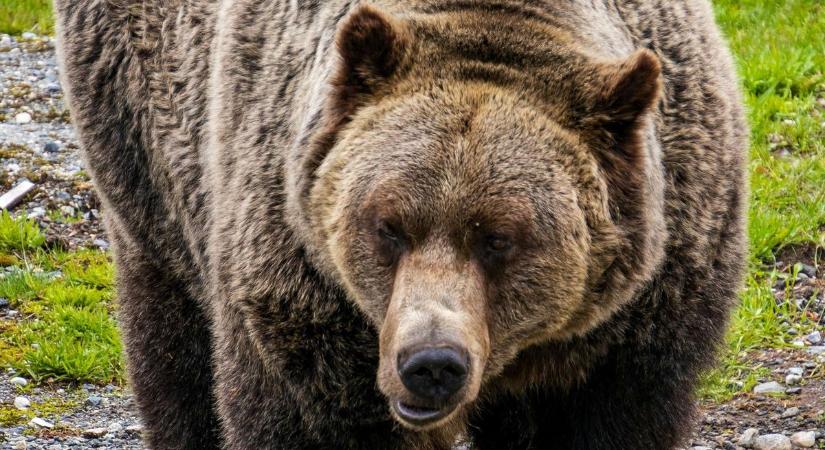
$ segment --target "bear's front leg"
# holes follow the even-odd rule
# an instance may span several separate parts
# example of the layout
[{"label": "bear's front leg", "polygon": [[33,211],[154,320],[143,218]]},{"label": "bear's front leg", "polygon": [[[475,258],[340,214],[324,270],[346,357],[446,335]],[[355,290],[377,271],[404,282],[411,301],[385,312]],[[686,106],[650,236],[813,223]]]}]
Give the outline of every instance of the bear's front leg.
[{"label": "bear's front leg", "polygon": [[124,341],[130,381],[145,429],[145,442],[150,448],[158,450],[206,450],[219,448],[219,432],[211,393],[212,373],[210,365],[211,340],[205,315],[198,305],[185,291],[183,285],[170,274],[168,269],[159,267],[157,258],[130,244],[111,221],[107,227],[115,248],[115,258],[117,265],[117,294],[120,305],[119,318]]}]

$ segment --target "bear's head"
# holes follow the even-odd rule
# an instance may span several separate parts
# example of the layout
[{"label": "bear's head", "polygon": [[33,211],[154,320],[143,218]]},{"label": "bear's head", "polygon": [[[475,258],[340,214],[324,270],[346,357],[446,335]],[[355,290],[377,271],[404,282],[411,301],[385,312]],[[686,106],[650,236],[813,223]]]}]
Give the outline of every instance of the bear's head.
[{"label": "bear's head", "polygon": [[339,281],[380,334],[380,362],[377,379],[395,417],[405,426],[423,430],[443,425],[475,400],[483,384],[501,374],[529,346],[585,334],[626,304],[650,277],[661,256],[664,233],[656,158],[650,126],[660,90],[660,66],[653,53],[641,49],[620,60],[598,59],[575,47],[567,35],[537,21],[496,18],[494,28],[482,13],[436,14],[400,19],[372,7],[360,6],[342,22],[336,39],[337,67],[328,81],[328,101],[300,169],[291,199],[310,230],[307,246],[319,267]]}]

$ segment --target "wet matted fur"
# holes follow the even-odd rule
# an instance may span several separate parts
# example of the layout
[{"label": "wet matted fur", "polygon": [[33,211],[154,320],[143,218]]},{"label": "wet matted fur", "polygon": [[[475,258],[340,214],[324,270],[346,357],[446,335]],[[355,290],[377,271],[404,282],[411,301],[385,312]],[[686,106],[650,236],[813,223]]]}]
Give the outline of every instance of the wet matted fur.
[{"label": "wet matted fur", "polygon": [[[171,0],[56,0],[60,59],[72,113],[100,197],[115,251],[120,315],[132,384],[151,448],[446,449],[461,434],[481,449],[671,449],[685,439],[694,415],[693,393],[699,372],[711,363],[743,272],[746,127],[731,61],[706,0],[503,1],[377,1]],[[408,395],[397,377],[396,357],[416,342],[455,342],[468,352],[470,372],[466,387],[450,400],[451,414],[430,426],[409,425],[390,406]]]}]

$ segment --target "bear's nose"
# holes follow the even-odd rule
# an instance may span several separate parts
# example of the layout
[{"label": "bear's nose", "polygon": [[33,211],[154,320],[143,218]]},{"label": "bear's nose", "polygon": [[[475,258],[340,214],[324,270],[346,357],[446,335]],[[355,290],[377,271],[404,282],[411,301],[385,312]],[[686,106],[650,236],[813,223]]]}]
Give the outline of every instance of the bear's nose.
[{"label": "bear's nose", "polygon": [[398,371],[403,384],[410,392],[424,400],[441,403],[445,401],[464,386],[469,370],[468,356],[465,350],[452,347],[438,347],[434,348],[426,348],[411,352],[400,351],[398,359]]}]

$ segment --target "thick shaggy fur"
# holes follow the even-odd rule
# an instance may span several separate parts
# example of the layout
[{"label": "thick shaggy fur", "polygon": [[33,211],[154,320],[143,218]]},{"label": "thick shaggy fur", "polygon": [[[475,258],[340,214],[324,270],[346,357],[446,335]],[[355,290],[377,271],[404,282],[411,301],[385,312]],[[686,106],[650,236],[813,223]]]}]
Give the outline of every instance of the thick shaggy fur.
[{"label": "thick shaggy fur", "polygon": [[[446,449],[462,434],[480,449],[673,449],[687,434],[694,411],[692,394],[700,371],[708,367],[734,301],[743,266],[746,130],[731,61],[705,0],[491,1],[382,0],[365,7],[352,0],[56,0],[63,79],[88,164],[102,200],[115,252],[119,301],[130,377],[152,448],[395,449]],[[406,395],[395,378],[395,351],[418,336],[406,327],[423,301],[439,314],[447,301],[456,312],[449,336],[469,349],[473,372],[452,416],[428,429],[400,425],[386,399]],[[475,232],[462,229],[468,223],[478,229],[498,226],[511,236],[494,241],[495,258],[476,257]],[[370,227],[388,217],[410,233],[396,248],[372,235]],[[412,327],[446,333],[433,317]]]}]

